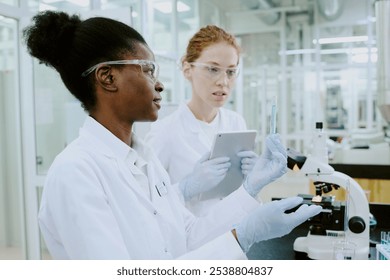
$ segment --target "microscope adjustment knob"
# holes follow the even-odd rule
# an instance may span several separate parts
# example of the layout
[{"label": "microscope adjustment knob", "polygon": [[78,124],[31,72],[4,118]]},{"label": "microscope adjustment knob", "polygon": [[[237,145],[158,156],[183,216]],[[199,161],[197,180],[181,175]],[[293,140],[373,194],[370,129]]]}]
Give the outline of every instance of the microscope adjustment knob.
[{"label": "microscope adjustment knob", "polygon": [[361,217],[357,216],[353,216],[355,217],[350,218],[348,224],[350,230],[354,233],[359,234],[357,233],[361,233],[365,230],[366,226],[366,225],[364,221]]},{"label": "microscope adjustment knob", "polygon": [[327,234],[325,229],[322,225],[316,224],[315,225],[311,225],[309,228],[311,236],[312,235],[321,235],[326,236]]}]

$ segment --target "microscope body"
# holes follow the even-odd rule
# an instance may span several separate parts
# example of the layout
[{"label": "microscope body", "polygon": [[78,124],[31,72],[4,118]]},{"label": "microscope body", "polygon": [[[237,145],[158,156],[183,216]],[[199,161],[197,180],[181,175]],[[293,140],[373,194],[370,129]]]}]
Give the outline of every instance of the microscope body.
[{"label": "microscope body", "polygon": [[[321,218],[312,220],[318,224],[313,224],[314,230],[310,230],[307,236],[297,238],[294,243],[294,250],[297,255],[307,254],[307,258],[327,260],[333,259],[333,247],[335,242],[346,240],[356,245],[355,255],[355,259],[369,259],[369,206],[367,198],[363,190],[357,182],[347,175],[336,171],[328,164],[317,158],[309,155],[301,166],[300,172],[312,180],[316,184],[327,186],[335,186],[344,188],[346,191],[346,198],[345,202],[332,202],[331,205],[327,202],[327,207],[323,207],[323,211],[319,214]],[[321,202],[313,202],[313,203],[321,205]]]}]

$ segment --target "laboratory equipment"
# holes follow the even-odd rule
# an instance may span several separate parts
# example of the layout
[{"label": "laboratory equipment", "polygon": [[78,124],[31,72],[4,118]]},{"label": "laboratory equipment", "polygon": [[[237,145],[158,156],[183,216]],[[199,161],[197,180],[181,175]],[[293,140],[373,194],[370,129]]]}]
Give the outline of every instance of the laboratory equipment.
[{"label": "laboratory equipment", "polygon": [[[293,162],[297,164],[303,174],[313,180],[316,190],[316,196],[312,196],[308,195],[304,197],[304,203],[309,204],[317,204],[323,206],[323,211],[311,220],[312,225],[307,236],[297,238],[294,243],[294,250],[296,254],[300,258],[304,255],[311,259],[333,259],[333,245],[337,242],[345,240],[356,244],[355,259],[368,259],[369,255],[369,207],[367,198],[363,190],[357,182],[347,175],[336,171],[329,165],[321,162],[312,156],[305,157],[296,153],[289,149],[288,154],[289,168]],[[337,201],[331,196],[322,196],[323,194],[341,187],[345,188],[348,192],[346,201]]]},{"label": "laboratory equipment", "polygon": [[333,255],[334,253],[333,259],[338,260],[351,260],[355,259],[355,256],[356,244],[352,242],[350,242],[346,240],[341,240],[343,241],[336,242],[333,247]]},{"label": "laboratory equipment", "polygon": [[390,260],[390,232],[381,231],[381,240],[380,244],[377,244],[376,247],[376,259],[379,260]]},{"label": "laboratory equipment", "polygon": [[323,123],[321,122],[316,122],[316,128],[315,133],[313,137],[312,144],[311,155],[316,158],[321,162],[324,163],[328,163],[328,155],[327,140],[327,136],[323,128]]},{"label": "laboratory equipment", "polygon": [[[347,175],[337,171],[324,160],[324,154],[313,152],[307,157],[292,149],[288,149],[288,167],[294,171],[297,166],[300,172],[313,181],[317,195],[300,195],[304,197],[304,203],[321,205],[323,209],[321,213],[310,220],[311,226],[307,236],[297,238],[294,243],[294,250],[298,258],[323,259],[321,260],[333,259],[333,249],[335,242],[346,241],[356,244],[355,255],[355,259],[369,259],[369,218],[370,214],[368,201],[363,189],[356,181]],[[341,187],[346,190],[346,197],[345,201],[336,201],[333,196],[328,196],[324,195],[332,190],[336,190]],[[318,147],[315,142],[313,147]]]}]

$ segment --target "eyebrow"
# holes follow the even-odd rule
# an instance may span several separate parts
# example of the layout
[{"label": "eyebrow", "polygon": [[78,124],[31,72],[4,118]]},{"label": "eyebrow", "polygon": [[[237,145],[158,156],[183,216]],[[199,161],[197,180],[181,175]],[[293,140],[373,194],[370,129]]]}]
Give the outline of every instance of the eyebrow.
[{"label": "eyebrow", "polygon": [[238,64],[234,65],[230,65],[226,67],[219,64],[219,63],[212,61],[207,61],[209,62],[205,62],[203,63],[211,64],[217,66],[228,68],[237,68],[238,66]]}]

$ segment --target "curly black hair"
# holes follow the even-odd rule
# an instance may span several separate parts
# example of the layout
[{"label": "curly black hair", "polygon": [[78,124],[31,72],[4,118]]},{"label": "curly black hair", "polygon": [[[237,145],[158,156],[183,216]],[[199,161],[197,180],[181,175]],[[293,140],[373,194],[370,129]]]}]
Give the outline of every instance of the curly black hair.
[{"label": "curly black hair", "polygon": [[64,84],[68,89],[82,104],[85,110],[89,111],[94,108],[96,102],[96,98],[94,90],[94,80],[93,75],[86,77],[82,77],[81,73],[90,67],[100,62],[111,60],[116,60],[123,59],[123,56],[128,53],[135,54],[136,50],[135,43],[147,44],[141,34],[131,27],[121,22],[112,19],[101,17],[94,17],[82,21],[78,15],[70,15],[64,12],[50,11],[45,11],[39,13],[33,17],[33,23],[23,30],[23,36],[30,54],[46,65],[52,67],[58,71]]}]

